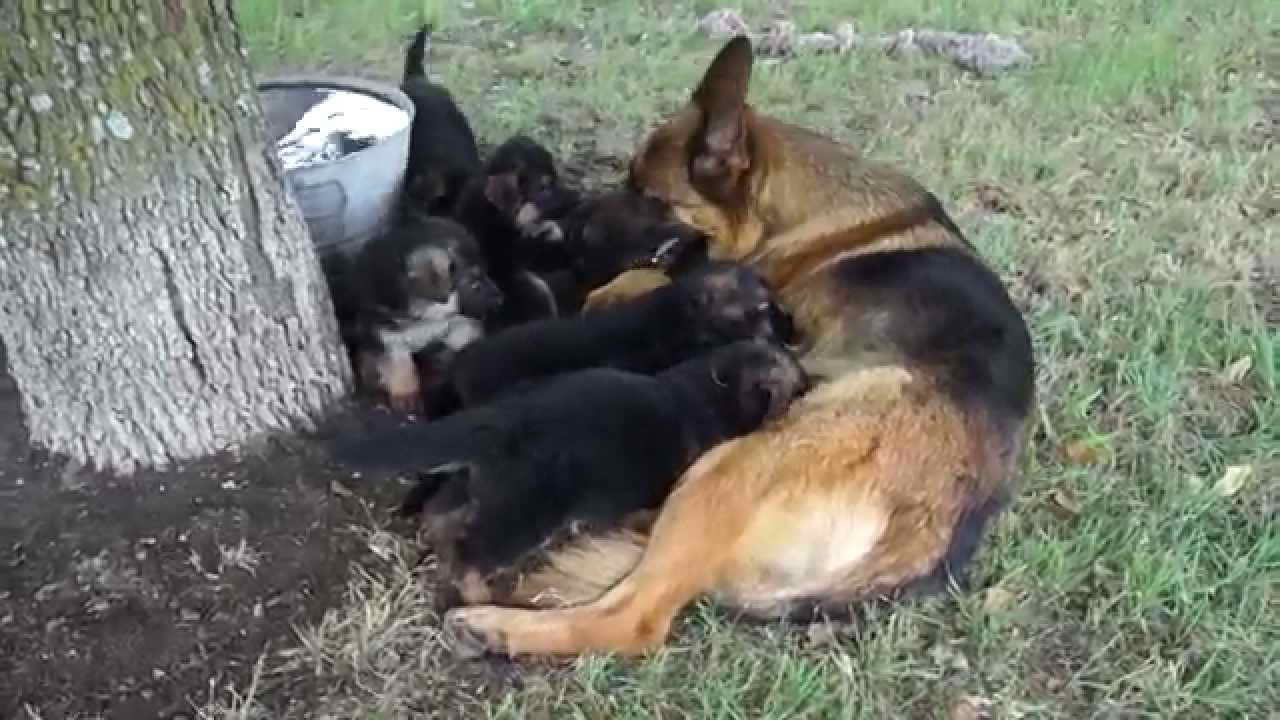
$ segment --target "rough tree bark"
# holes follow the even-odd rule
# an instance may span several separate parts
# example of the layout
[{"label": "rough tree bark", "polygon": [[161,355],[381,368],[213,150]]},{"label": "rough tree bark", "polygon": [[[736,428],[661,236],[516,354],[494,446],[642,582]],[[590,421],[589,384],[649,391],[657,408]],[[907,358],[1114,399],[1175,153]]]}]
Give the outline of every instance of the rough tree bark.
[{"label": "rough tree bark", "polygon": [[101,469],[124,473],[216,452],[273,431],[306,428],[350,385],[351,371],[341,347],[327,289],[299,211],[284,189],[278,160],[265,144],[261,111],[230,0],[12,0],[1,14],[0,105],[0,332],[23,402],[31,443]]}]

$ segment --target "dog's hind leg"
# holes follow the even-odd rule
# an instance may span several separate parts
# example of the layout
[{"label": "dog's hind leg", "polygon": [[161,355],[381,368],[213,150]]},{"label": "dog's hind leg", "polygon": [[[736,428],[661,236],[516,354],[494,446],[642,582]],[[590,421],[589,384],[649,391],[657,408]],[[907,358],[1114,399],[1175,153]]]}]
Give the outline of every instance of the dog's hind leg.
[{"label": "dog's hind leg", "polygon": [[[661,646],[677,613],[714,581],[716,560],[699,551],[697,563],[688,563],[689,542],[696,540],[682,535],[701,526],[690,519],[668,523],[667,532],[655,537],[636,570],[594,602],[580,607],[558,610],[529,610],[491,606],[475,606],[456,609],[445,615],[445,634],[457,654],[471,657],[489,651],[514,655],[560,655],[591,651],[639,654]],[[682,514],[676,511],[667,517],[676,518]]]},{"label": "dog's hind leg", "polygon": [[641,654],[662,644],[677,613],[695,597],[711,588],[717,580],[719,568],[729,561],[735,539],[742,526],[732,518],[748,518],[754,492],[723,492],[734,472],[717,462],[736,441],[731,441],[708,453],[690,471],[687,481],[672,494],[657,519],[650,540],[639,563],[625,578],[590,604],[555,610],[530,610],[489,606],[464,607],[451,611],[444,619],[446,636],[456,653],[469,657],[488,651],[517,655],[561,655],[589,651]]}]

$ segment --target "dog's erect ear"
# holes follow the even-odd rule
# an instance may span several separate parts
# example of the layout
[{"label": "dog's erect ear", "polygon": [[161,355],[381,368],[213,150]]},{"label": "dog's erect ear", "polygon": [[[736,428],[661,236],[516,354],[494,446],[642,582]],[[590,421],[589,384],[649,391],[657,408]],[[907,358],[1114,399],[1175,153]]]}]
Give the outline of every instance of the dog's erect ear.
[{"label": "dog's erect ear", "polygon": [[693,170],[696,177],[715,179],[745,169],[747,162],[745,143],[744,115],[753,59],[751,43],[745,35],[739,35],[728,42],[712,61],[693,95],[693,103],[703,112],[704,126],[699,151],[693,162]]}]

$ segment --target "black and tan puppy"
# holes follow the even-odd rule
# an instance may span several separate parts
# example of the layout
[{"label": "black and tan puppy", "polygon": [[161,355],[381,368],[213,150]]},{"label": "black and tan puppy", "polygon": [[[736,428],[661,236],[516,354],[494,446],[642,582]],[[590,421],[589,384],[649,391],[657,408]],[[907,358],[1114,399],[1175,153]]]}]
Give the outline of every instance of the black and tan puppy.
[{"label": "black and tan puppy", "polygon": [[469,229],[481,244],[494,279],[506,295],[503,307],[494,320],[496,327],[516,324],[532,319],[560,315],[555,295],[541,274],[567,269],[570,257],[563,247],[562,231],[554,220],[572,209],[577,204],[577,194],[561,184],[551,153],[527,135],[516,135],[498,146],[480,171],[467,182],[454,209],[454,216]]},{"label": "black and tan puppy", "polygon": [[666,203],[678,218],[709,234],[712,257],[744,260],[757,267],[794,317],[805,342],[801,363],[826,375],[775,424],[722,444],[692,464],[662,507],[649,534],[635,538],[587,538],[548,560],[555,573],[525,577],[526,591],[560,597],[568,607],[540,610],[489,605],[453,609],[445,618],[445,634],[461,652],[495,651],[510,655],[570,655],[589,652],[643,654],[662,646],[678,613],[701,595],[710,595],[738,611],[761,618],[812,617],[814,612],[847,613],[851,607],[931,585],[959,581],[991,518],[1004,506],[1014,481],[1034,400],[1034,356],[1027,325],[998,277],[958,229],[935,196],[905,173],[872,161],[853,148],[763,113],[747,101],[754,54],[749,39],[737,36],[716,55],[687,103],[650,133],[631,159],[627,187]]},{"label": "black and tan puppy", "polygon": [[481,161],[473,130],[449,91],[428,79],[425,62],[427,44],[433,27],[428,23],[417,32],[406,53],[401,89],[414,104],[415,113],[410,132],[410,146],[404,181],[404,196],[411,207],[433,214],[448,214],[456,202],[465,183],[481,169]]},{"label": "black and tan puppy", "polygon": [[410,424],[344,441],[337,449],[337,459],[355,467],[391,469],[427,473],[405,498],[401,511],[411,515],[426,509],[426,534],[443,566],[467,603],[490,599],[492,574],[511,567],[571,521],[605,529],[619,526],[628,515],[658,507],[681,472],[715,444],[751,432],[780,415],[808,387],[805,375],[794,356],[779,346],[743,340],[682,362],[653,377],[602,367],[564,374],[522,392],[435,422]]},{"label": "black and tan puppy", "polygon": [[[590,312],[651,291],[710,262],[707,234],[677,219],[662,202],[622,188],[585,199],[560,223],[564,229],[566,246],[570,253],[573,270],[573,284],[556,286],[556,290],[562,294],[561,307]],[[791,317],[779,304],[772,303],[771,310],[779,341],[789,345],[800,342]]]},{"label": "black and tan puppy", "polygon": [[696,228],[676,220],[662,203],[625,190],[612,190],[583,199],[562,219],[552,221],[561,228],[572,274],[571,285],[557,287],[561,307],[573,312],[579,311],[588,295],[626,271],[645,268],[664,274],[677,275],[707,260],[707,236]]},{"label": "black and tan puppy", "polygon": [[503,296],[489,277],[479,248],[465,228],[450,219],[409,215],[390,231],[375,238],[350,262],[331,258],[326,267],[340,327],[363,386],[384,392],[391,406],[404,411],[418,410],[421,399],[420,367],[446,367],[456,352],[483,336],[483,321],[500,303]]},{"label": "black and tan puppy", "polygon": [[444,376],[443,383],[429,392],[428,415],[435,416],[488,401],[499,395],[557,374],[595,367],[606,367],[643,373],[655,373],[718,346],[745,339],[776,342],[779,335],[773,319],[773,301],[760,276],[746,266],[732,263],[710,263],[647,295],[593,313],[531,322],[494,333],[462,350]]}]

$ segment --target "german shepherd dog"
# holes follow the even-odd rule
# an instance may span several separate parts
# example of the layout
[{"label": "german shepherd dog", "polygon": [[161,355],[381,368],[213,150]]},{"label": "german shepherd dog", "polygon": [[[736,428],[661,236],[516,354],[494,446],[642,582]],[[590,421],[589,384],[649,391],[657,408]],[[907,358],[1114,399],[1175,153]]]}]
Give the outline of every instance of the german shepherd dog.
[{"label": "german shepherd dog", "polygon": [[[737,36],[716,55],[688,104],[649,135],[630,161],[627,184],[636,192],[666,202],[674,216],[710,235],[712,256],[753,262],[792,313],[805,342],[800,354],[815,386],[772,426],[716,446],[684,473],[647,534],[590,537],[556,555],[526,583],[524,595],[452,610],[444,619],[446,637],[460,654],[496,652],[514,656],[647,653],[663,645],[676,614],[706,593],[746,615],[768,620],[817,612],[844,613],[858,604],[964,579],[962,568],[973,555],[991,518],[1005,505],[1015,475],[1034,399],[1034,361],[1028,328],[1003,286],[929,192],[901,172],[872,164],[849,147],[760,113],[746,102],[753,55],[748,39]],[[545,590],[565,600],[550,607],[535,600]]]}]

